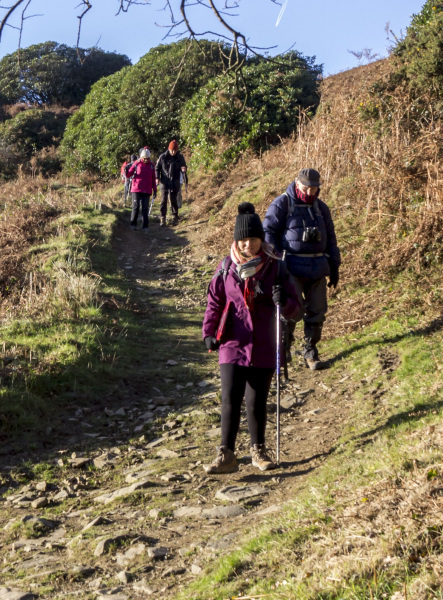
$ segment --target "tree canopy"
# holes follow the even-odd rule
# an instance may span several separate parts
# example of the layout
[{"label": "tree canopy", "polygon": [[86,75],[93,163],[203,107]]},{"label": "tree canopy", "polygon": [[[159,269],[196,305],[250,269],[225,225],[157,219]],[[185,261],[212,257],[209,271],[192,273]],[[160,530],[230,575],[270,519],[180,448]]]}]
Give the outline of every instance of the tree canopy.
[{"label": "tree canopy", "polygon": [[59,104],[63,106],[71,106],[81,104],[90,90],[92,84],[101,78],[109,75],[131,64],[127,56],[110,52],[106,52],[97,48],[80,49],[50,41],[21,49],[4,57],[0,62],[0,104],[11,104],[22,102],[34,105],[45,105]]}]

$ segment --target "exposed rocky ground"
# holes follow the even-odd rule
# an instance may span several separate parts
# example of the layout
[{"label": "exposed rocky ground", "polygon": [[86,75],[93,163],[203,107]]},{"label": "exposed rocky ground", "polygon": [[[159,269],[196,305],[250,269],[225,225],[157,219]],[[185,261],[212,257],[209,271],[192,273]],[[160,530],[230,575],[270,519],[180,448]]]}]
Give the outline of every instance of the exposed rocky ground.
[{"label": "exposed rocky ground", "polygon": [[[246,422],[243,416],[238,444],[240,470],[232,475],[207,476],[201,464],[212,460],[219,440],[219,381],[217,372],[203,380],[178,381],[173,371],[190,360],[181,348],[172,348],[156,388],[144,378],[143,365],[137,365],[137,374],[107,398],[98,399],[96,409],[83,407],[80,398],[73,397],[63,439],[50,459],[51,476],[27,478],[25,466],[8,465],[7,457],[1,456],[2,496],[0,503],[0,598],[6,600],[36,598],[65,598],[135,600],[150,597],[175,598],[180,589],[202,573],[208,560],[233,549],[255,525],[280,513],[284,504],[296,495],[306,476],[328,458],[347,419],[347,407],[353,402],[351,380],[344,368],[313,372],[306,370],[296,353],[289,370],[290,380],[282,385],[281,406],[281,468],[263,473],[251,466]],[[116,252],[137,297],[141,321],[154,311],[161,311],[166,297],[174,294],[178,308],[202,303],[202,292],[182,284],[193,279],[194,267],[209,259],[198,253],[199,226],[184,223],[174,229],[163,230],[153,221],[147,236],[131,230],[122,222],[116,236]],[[276,412],[274,387],[269,407],[268,446],[275,449]],[[175,391],[166,396],[161,389],[163,380],[175,385]],[[217,258],[210,256],[207,280],[215,267]],[[92,449],[79,451],[90,440]]]}]

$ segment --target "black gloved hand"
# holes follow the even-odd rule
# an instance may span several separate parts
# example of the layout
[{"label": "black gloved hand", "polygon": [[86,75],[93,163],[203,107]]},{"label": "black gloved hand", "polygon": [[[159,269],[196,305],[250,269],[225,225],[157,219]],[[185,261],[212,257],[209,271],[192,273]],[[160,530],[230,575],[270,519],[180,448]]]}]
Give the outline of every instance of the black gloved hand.
[{"label": "black gloved hand", "polygon": [[277,305],[278,305],[282,307],[286,305],[288,299],[286,290],[280,285],[274,285],[272,288],[272,298],[276,306]]},{"label": "black gloved hand", "polygon": [[218,349],[220,344],[219,343],[214,336],[206,336],[204,340],[206,346],[209,351],[214,351]]},{"label": "black gloved hand", "polygon": [[332,287],[336,288],[337,285],[339,281],[339,266],[334,263],[330,263],[330,273],[328,287]]}]

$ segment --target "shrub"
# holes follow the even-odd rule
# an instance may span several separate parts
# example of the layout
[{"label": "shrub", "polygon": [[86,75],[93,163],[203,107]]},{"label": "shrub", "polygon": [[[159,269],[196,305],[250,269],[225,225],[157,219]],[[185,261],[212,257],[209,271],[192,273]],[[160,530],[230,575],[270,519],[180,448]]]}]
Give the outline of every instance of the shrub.
[{"label": "shrub", "polygon": [[306,58],[294,51],[277,57],[272,62],[261,59],[253,59],[244,70],[244,81],[239,84],[230,74],[218,76],[210,81],[187,102],[182,112],[181,133],[192,151],[193,164],[208,167],[221,168],[233,162],[246,150],[258,151],[277,142],[280,137],[287,136],[296,129],[301,109],[315,110],[319,100],[317,91],[318,79],[322,71],[322,67],[314,64],[315,58]]},{"label": "shrub", "polygon": [[182,106],[197,90],[216,74],[220,64],[219,44],[204,41],[196,42],[183,41],[167,45],[161,45],[152,49],[135,65],[101,80],[94,85],[81,108],[68,122],[61,149],[68,169],[72,171],[88,170],[99,174],[103,177],[109,177],[116,174],[124,157],[147,144],[154,153],[162,152],[172,138],[180,138],[179,124]]}]

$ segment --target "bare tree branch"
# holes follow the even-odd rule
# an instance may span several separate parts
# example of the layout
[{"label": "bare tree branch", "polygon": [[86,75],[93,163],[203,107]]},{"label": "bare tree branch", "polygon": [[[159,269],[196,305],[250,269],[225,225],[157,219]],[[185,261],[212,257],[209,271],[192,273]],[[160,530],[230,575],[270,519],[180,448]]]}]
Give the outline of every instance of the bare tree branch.
[{"label": "bare tree branch", "polygon": [[80,42],[81,29],[82,25],[82,21],[87,12],[92,9],[92,5],[90,1],[91,0],[82,0],[82,3],[78,6],[85,6],[85,10],[77,17],[79,20],[78,34],[77,39],[77,43],[76,47],[77,49],[77,53],[80,63],[83,64],[85,59],[81,54],[79,46]]},{"label": "bare tree branch", "polygon": [[0,41],[4,29],[5,27],[8,23],[8,21],[13,13],[25,0],[17,0],[17,2],[11,7],[3,7],[1,8],[6,8],[7,12],[0,24]]}]

